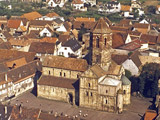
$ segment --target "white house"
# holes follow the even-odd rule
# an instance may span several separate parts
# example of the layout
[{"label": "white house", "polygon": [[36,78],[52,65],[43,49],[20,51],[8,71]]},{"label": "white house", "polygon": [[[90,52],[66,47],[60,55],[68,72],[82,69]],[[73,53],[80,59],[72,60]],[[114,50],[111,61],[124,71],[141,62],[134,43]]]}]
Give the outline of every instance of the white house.
[{"label": "white house", "polygon": [[53,33],[54,32],[50,29],[52,28],[47,27],[43,29],[42,29],[39,34],[41,38],[42,37],[51,37]]},{"label": "white house", "polygon": [[73,0],[71,4],[71,7],[72,5],[75,10],[83,11],[87,11],[87,9],[88,8],[84,7],[84,3],[80,0]]},{"label": "white house", "polygon": [[34,83],[37,78],[36,79],[37,75],[36,73],[38,70],[41,71],[41,66],[39,61],[33,61],[31,62],[30,62],[20,67],[18,67],[8,72],[8,78],[10,78],[11,79],[13,83],[13,87],[14,95],[17,96],[21,94],[34,87]]},{"label": "white house", "polygon": [[132,75],[138,76],[139,74],[139,68],[141,65],[142,64],[139,58],[140,53],[138,51],[134,51],[136,52],[132,53],[132,55],[126,60],[122,63],[122,65],[124,68],[125,69],[130,71]]},{"label": "white house", "polygon": [[65,42],[58,50],[58,55],[61,55],[65,57],[74,57],[81,58],[82,56],[82,48],[78,41],[74,38],[71,38],[71,39]]},{"label": "white house", "polygon": [[149,22],[145,19],[142,20],[138,23],[149,24]]},{"label": "white house", "polygon": [[120,2],[114,1],[110,1],[112,2],[109,2],[106,4],[99,6],[98,12],[99,10],[99,12],[112,13],[120,12],[121,10],[121,6]]},{"label": "white house", "polygon": [[67,1],[68,0],[49,0],[48,3],[48,7],[55,7],[60,6],[58,7],[63,7],[64,5]]},{"label": "white house", "polygon": [[58,32],[67,32],[67,30],[64,26],[64,24],[60,24],[62,25],[60,26],[55,30]]}]

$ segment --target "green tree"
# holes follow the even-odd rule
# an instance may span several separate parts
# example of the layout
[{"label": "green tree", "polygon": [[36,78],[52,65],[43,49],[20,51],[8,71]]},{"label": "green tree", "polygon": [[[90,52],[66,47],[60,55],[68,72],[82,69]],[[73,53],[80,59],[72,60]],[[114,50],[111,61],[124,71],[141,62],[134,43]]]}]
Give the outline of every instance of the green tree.
[{"label": "green tree", "polygon": [[155,14],[156,12],[156,7],[154,6],[148,6],[147,11],[150,13]]},{"label": "green tree", "polygon": [[152,63],[148,64],[145,64],[142,69],[142,71],[139,77],[139,89],[140,93],[147,97],[155,97],[158,93],[158,81],[160,77],[160,65],[156,63]]}]

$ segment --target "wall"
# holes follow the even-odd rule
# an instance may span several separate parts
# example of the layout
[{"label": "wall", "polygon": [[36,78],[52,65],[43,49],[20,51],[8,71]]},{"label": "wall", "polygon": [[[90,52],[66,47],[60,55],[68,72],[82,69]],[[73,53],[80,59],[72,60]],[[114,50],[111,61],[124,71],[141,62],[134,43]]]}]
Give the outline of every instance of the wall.
[{"label": "wall", "polygon": [[78,74],[79,74],[83,73],[79,71],[75,71],[62,69],[55,68],[43,67],[42,70],[43,74],[46,75],[50,75],[58,77],[62,77],[76,79],[78,78]]},{"label": "wall", "polygon": [[75,90],[73,89],[62,88],[58,87],[50,86],[44,85],[46,86],[42,85],[38,85],[37,88],[37,96],[40,97],[46,98],[49,99],[61,101],[70,103],[69,102],[69,98],[68,94],[71,93],[73,96],[73,104],[75,104]]}]

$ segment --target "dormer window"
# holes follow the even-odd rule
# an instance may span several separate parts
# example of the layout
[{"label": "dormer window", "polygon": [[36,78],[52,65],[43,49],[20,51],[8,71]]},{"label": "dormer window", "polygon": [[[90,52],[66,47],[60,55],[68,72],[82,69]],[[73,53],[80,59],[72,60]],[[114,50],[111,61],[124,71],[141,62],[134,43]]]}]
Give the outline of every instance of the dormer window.
[{"label": "dormer window", "polygon": [[67,48],[63,48],[66,50],[67,50]]}]

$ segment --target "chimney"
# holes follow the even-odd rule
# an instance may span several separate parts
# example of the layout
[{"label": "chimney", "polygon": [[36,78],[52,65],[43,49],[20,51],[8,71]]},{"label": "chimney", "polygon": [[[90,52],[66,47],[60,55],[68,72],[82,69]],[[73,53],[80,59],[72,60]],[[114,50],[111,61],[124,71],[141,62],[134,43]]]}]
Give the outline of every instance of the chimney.
[{"label": "chimney", "polygon": [[5,114],[7,114],[7,106],[5,106],[4,109]]},{"label": "chimney", "polygon": [[8,81],[7,73],[5,73],[5,81]]}]

